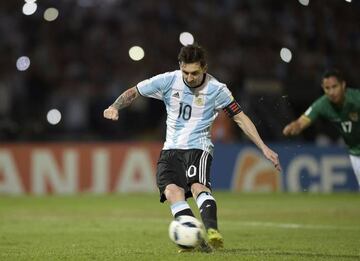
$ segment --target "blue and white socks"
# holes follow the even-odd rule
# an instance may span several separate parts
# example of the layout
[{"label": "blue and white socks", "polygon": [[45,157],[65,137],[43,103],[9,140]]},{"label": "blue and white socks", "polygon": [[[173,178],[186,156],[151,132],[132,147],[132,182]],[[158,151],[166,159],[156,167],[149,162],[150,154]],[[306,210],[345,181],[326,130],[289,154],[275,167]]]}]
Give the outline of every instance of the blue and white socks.
[{"label": "blue and white socks", "polygon": [[179,217],[177,216],[185,215],[194,216],[194,215],[190,207],[186,201],[178,201],[170,206],[172,214],[174,217],[175,218]]}]

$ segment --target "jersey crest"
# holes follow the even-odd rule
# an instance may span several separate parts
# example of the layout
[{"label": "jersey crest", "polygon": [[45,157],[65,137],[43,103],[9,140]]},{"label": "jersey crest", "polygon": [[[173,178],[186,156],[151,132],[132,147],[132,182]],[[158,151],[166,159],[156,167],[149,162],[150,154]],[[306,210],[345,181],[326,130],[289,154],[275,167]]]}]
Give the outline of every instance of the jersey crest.
[{"label": "jersey crest", "polygon": [[195,98],[195,104],[199,106],[203,106],[204,105],[204,101],[203,97],[199,96],[198,96],[196,97]]}]

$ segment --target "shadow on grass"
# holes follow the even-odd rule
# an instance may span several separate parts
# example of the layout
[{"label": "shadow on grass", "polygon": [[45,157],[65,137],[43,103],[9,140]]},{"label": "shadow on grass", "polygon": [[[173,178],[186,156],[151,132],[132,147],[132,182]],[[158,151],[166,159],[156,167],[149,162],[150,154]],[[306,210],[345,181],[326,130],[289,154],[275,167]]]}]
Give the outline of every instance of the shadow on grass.
[{"label": "shadow on grass", "polygon": [[253,249],[226,249],[216,250],[216,252],[227,254],[251,255],[256,254],[256,255],[277,256],[301,257],[310,258],[320,258],[337,259],[341,260],[346,259],[353,259],[360,260],[360,255],[349,255],[335,254],[313,253],[296,251],[292,252],[288,251],[283,251],[268,249],[260,249],[262,248],[255,249],[251,248]]}]

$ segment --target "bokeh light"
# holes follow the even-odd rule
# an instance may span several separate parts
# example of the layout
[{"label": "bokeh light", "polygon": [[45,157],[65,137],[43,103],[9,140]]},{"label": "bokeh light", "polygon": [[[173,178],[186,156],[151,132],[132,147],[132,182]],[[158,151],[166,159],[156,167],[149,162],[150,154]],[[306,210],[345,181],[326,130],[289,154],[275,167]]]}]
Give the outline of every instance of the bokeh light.
[{"label": "bokeh light", "polygon": [[55,125],[59,123],[61,119],[62,116],[61,115],[60,111],[56,109],[50,109],[52,110],[48,111],[47,116],[47,120],[51,125]]},{"label": "bokeh light", "polygon": [[145,54],[143,48],[142,48],[139,46],[134,46],[129,49],[129,55],[131,59],[135,61],[139,61],[139,60],[143,59]]},{"label": "bokeh light", "polygon": [[25,56],[22,56],[18,58],[16,62],[16,66],[19,71],[24,71],[28,69],[30,65],[30,61],[29,57]]},{"label": "bokeh light", "polygon": [[34,2],[28,1],[30,2],[26,2],[23,6],[22,10],[23,14],[27,15],[31,15],[34,14],[37,9],[37,4]]},{"label": "bokeh light", "polygon": [[298,0],[300,4],[305,5],[303,6],[308,6],[309,5],[309,1],[311,0]]},{"label": "bokeh light", "polygon": [[44,18],[45,20],[50,22],[56,20],[57,16],[58,18],[59,13],[57,9],[52,7],[47,9],[46,9],[44,13]]},{"label": "bokeh light", "polygon": [[288,63],[291,61],[292,57],[292,53],[289,49],[284,47],[284,48],[281,49],[280,54],[281,59],[285,62]]},{"label": "bokeh light", "polygon": [[194,38],[192,34],[188,32],[182,32],[179,37],[179,39],[180,43],[184,46],[189,45],[194,43]]}]

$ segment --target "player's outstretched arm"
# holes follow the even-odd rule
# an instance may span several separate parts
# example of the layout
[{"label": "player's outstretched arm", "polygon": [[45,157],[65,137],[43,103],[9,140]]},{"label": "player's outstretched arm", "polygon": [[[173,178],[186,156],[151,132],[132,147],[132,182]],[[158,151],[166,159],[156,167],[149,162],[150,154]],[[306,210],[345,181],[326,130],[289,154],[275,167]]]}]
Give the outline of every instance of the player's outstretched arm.
[{"label": "player's outstretched arm", "polygon": [[240,112],[233,117],[234,120],[238,125],[250,139],[251,140],[257,145],[264,155],[265,157],[273,163],[275,168],[279,171],[281,171],[281,166],[279,161],[278,154],[276,153],[267,146],[265,144],[262,140],[254,124],[244,112]]},{"label": "player's outstretched arm", "polygon": [[136,87],[133,87],[127,90],[118,97],[115,102],[106,109],[105,109],[103,114],[105,118],[113,120],[118,120],[118,112],[119,110],[128,106],[138,97],[140,96],[140,95]]},{"label": "player's outstretched arm", "polygon": [[296,120],[291,122],[287,125],[285,127],[283,130],[283,134],[286,136],[294,136],[299,134],[311,124],[311,120],[307,117],[303,115]]}]

